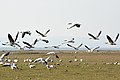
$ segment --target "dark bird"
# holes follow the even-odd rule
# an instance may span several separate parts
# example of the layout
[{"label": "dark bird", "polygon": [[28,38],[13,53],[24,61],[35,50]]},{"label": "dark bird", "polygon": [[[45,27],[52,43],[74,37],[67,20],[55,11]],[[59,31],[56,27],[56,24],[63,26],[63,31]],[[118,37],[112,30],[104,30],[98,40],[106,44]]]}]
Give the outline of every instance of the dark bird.
[{"label": "dark bird", "polygon": [[109,41],[105,43],[107,44],[114,45],[116,45],[116,42],[119,37],[119,33],[118,33],[115,39],[116,40],[111,39],[111,37],[107,35],[106,36],[108,40]]},{"label": "dark bird", "polygon": [[22,33],[22,37],[23,39],[26,34],[31,35],[31,32],[29,31],[25,31],[23,32],[19,32]]},{"label": "dark bird", "polygon": [[73,24],[73,26],[72,23],[68,23],[68,25],[72,25],[71,27],[70,27],[66,29],[70,29],[74,27],[80,28],[81,24]]},{"label": "dark bird", "polygon": [[5,53],[3,53],[0,57],[0,61],[3,61],[4,57],[9,55],[11,53],[9,52]]},{"label": "dark bird", "polygon": [[40,39],[38,40],[42,41],[46,43],[49,43],[49,40],[45,39]]},{"label": "dark bird", "polygon": [[63,40],[65,41],[61,44],[70,43],[75,43],[75,39],[73,38],[70,40]]},{"label": "dark bird", "polygon": [[97,36],[92,35],[94,34],[88,33],[88,34],[91,38],[89,39],[99,40],[99,37],[102,32],[103,31],[100,31]]},{"label": "dark bird", "polygon": [[52,48],[50,47],[54,48],[59,49],[61,45],[52,45],[54,46],[44,47],[47,48]]},{"label": "dark bird", "polygon": [[43,37],[47,37],[47,35],[50,30],[51,29],[47,30],[44,34],[40,32],[37,30],[36,31],[37,33]]},{"label": "dark bird", "polygon": [[33,48],[34,48],[34,46],[38,41],[36,38],[35,41],[34,40],[33,44],[31,44],[27,42],[23,41],[24,45],[25,44],[27,45],[23,47],[25,48],[25,47],[30,49]]},{"label": "dark bird", "polygon": [[16,42],[19,34],[19,32],[18,32],[14,40],[13,38],[10,33],[9,35],[8,33],[8,37],[9,41],[10,42],[2,43],[2,45],[9,45],[15,47],[16,46],[21,47],[18,43],[20,42]]},{"label": "dark bird", "polygon": [[93,48],[89,48],[89,47],[85,45],[85,46],[88,50],[88,52],[92,52],[99,48],[101,47],[99,46]]},{"label": "dark bird", "polygon": [[75,49],[75,50],[79,50],[79,49],[83,44],[84,43],[81,44],[77,47],[75,47],[69,44],[66,45]]}]

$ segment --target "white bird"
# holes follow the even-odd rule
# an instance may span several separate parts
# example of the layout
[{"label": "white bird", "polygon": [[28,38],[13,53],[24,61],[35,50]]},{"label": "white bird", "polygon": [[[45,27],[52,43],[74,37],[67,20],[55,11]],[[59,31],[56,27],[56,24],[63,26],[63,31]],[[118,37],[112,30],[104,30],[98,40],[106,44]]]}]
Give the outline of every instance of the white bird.
[{"label": "white bird", "polygon": [[11,69],[13,70],[18,69],[17,64],[15,63],[11,63]]},{"label": "white bird", "polygon": [[88,50],[88,52],[92,52],[99,48],[101,47],[99,46],[98,46],[94,48],[89,48],[89,47],[85,45],[85,46]]},{"label": "white bird", "polygon": [[93,34],[89,33],[88,34],[91,38],[89,39],[99,40],[99,37],[102,32],[101,30],[98,34],[99,35],[94,36]]},{"label": "white bird", "polygon": [[2,65],[6,67],[7,66],[11,66],[11,63],[10,62],[6,62]]},{"label": "white bird", "polygon": [[7,56],[11,53],[9,52],[5,53],[3,53],[0,57],[0,62],[2,62],[5,56]]},{"label": "white bird", "polygon": [[55,52],[49,52],[47,53],[46,54],[46,55],[55,54]]},{"label": "white bird", "polygon": [[[119,33],[118,33],[115,39],[116,40],[111,39],[111,37],[107,35],[106,36],[108,40],[109,41],[105,43],[107,44],[114,45],[116,45],[116,42],[119,37]],[[108,44],[108,42],[109,42],[109,43]]]},{"label": "white bird", "polygon": [[58,58],[60,57],[54,52],[49,52],[45,54],[48,55],[55,55],[57,59]]},{"label": "white bird", "polygon": [[34,60],[33,63],[38,62],[43,64],[46,65],[48,64],[47,60],[44,59],[46,58],[38,58]]},{"label": "white bird", "polygon": [[79,49],[83,44],[84,43],[81,44],[77,47],[75,47],[69,44],[66,45],[75,49],[75,50],[79,50]]},{"label": "white bird", "polygon": [[47,37],[47,35],[50,30],[49,28],[44,34],[40,32],[37,30],[36,31],[37,33],[43,37]]},{"label": "white bird", "polygon": [[55,68],[55,66],[53,65],[46,65],[47,69]]},{"label": "white bird", "polygon": [[30,63],[29,64],[29,68],[35,68],[36,66]]},{"label": "white bird", "polygon": [[79,61],[77,60],[79,59],[74,59],[75,62]]},{"label": "white bird", "polygon": [[15,64],[16,63],[18,62],[18,59],[16,58],[12,60]]},{"label": "white bird", "polygon": [[81,62],[83,62],[83,59],[80,59]]}]

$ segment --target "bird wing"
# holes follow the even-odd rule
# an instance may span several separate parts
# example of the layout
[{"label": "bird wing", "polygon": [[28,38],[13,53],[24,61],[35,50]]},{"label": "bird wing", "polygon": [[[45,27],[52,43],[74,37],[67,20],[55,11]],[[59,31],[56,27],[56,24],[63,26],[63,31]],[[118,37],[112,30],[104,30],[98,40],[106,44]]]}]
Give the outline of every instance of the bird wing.
[{"label": "bird wing", "polygon": [[2,54],[0,57],[0,59],[2,59],[6,56],[8,56],[10,52],[9,52]]},{"label": "bird wing", "polygon": [[36,38],[33,44],[34,46],[36,44],[38,40]]},{"label": "bird wing", "polygon": [[18,37],[19,33],[18,31],[14,41],[16,42],[16,41]]},{"label": "bird wing", "polygon": [[68,46],[74,48],[76,50],[77,50],[79,49],[69,44],[67,44]]},{"label": "bird wing", "polygon": [[110,43],[114,43],[112,39],[107,35],[106,35],[108,40]]},{"label": "bird wing", "polygon": [[73,26],[66,28],[69,29],[70,29],[74,27],[74,24]]},{"label": "bird wing", "polygon": [[44,34],[43,34],[36,30],[36,32],[42,36],[43,38],[44,36]]},{"label": "bird wing", "polygon": [[80,48],[83,44],[82,42],[77,48]]},{"label": "bird wing", "polygon": [[94,39],[95,39],[97,38],[90,33],[87,34],[92,37]]},{"label": "bird wing", "polygon": [[92,37],[94,39],[95,39],[97,38],[90,33],[87,34]]},{"label": "bird wing", "polygon": [[73,46],[69,44],[66,45],[73,48]]},{"label": "bird wing", "polygon": [[93,51],[101,47],[99,46],[94,48],[93,47]]},{"label": "bird wing", "polygon": [[79,28],[81,24],[76,24],[72,25],[75,26]]},{"label": "bird wing", "polygon": [[47,43],[49,43],[49,41],[44,39],[41,40]]},{"label": "bird wing", "polygon": [[24,38],[25,34],[25,32],[22,33],[22,38]]},{"label": "bird wing", "polygon": [[8,38],[11,44],[12,43],[13,45],[14,41],[14,40],[10,34],[8,34]]},{"label": "bird wing", "polygon": [[22,42],[30,47],[32,47],[32,45],[27,42],[24,41]]},{"label": "bird wing", "polygon": [[92,50],[87,46],[85,44],[85,46],[88,50]]},{"label": "bird wing", "polygon": [[45,36],[50,30],[50,29],[46,31]]},{"label": "bird wing", "polygon": [[116,42],[119,36],[119,32],[116,37],[114,42]]},{"label": "bird wing", "polygon": [[45,60],[47,63],[48,61],[51,57],[52,56],[48,56]]},{"label": "bird wing", "polygon": [[97,36],[98,37],[99,37],[102,31],[100,31]]},{"label": "bird wing", "polygon": [[58,54],[57,56],[56,54],[56,58],[59,58]]}]

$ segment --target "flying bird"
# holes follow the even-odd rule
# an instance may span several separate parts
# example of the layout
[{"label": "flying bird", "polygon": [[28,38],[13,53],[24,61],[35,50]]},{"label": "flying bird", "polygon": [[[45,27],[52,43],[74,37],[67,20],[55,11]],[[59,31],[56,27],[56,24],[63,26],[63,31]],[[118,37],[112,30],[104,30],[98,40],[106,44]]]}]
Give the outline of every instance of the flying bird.
[{"label": "flying bird", "polygon": [[35,39],[36,40],[32,43],[34,44],[31,44],[27,42],[23,41],[24,45],[25,44],[27,45],[23,47],[25,48],[25,47],[30,49],[33,48],[34,48],[34,46],[37,42],[39,40]]},{"label": "flying bird", "polygon": [[26,34],[31,35],[31,32],[29,31],[25,31],[23,32],[19,32],[22,33],[22,37],[23,39]]},{"label": "flying bird", "polygon": [[11,53],[9,52],[5,53],[3,53],[0,57],[0,62],[3,61],[4,57],[9,55]]},{"label": "flying bird", "polygon": [[38,40],[42,41],[46,43],[49,43],[49,40],[45,39],[40,39]]},{"label": "flying bird", "polygon": [[94,36],[93,34],[89,33],[88,34],[91,38],[89,39],[99,40],[99,36],[101,35],[102,31],[101,31],[97,34],[99,35]]},{"label": "flying bird", "polygon": [[118,33],[115,39],[116,40],[110,39],[112,38],[108,35],[106,35],[107,39],[108,39],[108,43],[107,41],[106,44],[115,45],[116,45],[116,42],[119,37],[119,33]]},{"label": "flying bird", "polygon": [[36,31],[37,33],[43,37],[47,37],[47,35],[50,30],[49,28],[44,34],[40,32],[37,30]]},{"label": "flying bird", "polygon": [[55,45],[46,47],[44,48],[54,48],[59,49],[61,45]]},{"label": "flying bird", "polygon": [[73,23],[68,23],[68,25],[71,25],[73,26],[66,28],[69,29],[70,29],[74,27],[80,28],[81,24],[75,23],[77,24],[73,24],[73,25],[71,24]]},{"label": "flying bird", "polygon": [[70,40],[63,40],[65,41],[61,44],[70,43],[75,43],[75,39],[73,38]]},{"label": "flying bird", "polygon": [[19,34],[19,33],[18,31],[16,36],[14,40],[13,38],[10,33],[9,35],[8,33],[8,37],[9,41],[10,42],[2,43],[2,45],[9,45],[14,47],[17,46],[21,48],[21,47],[18,43],[20,42],[16,42]]},{"label": "flying bird", "polygon": [[77,47],[75,47],[69,44],[66,45],[73,48],[76,50],[80,50],[78,49],[84,44],[82,43]]},{"label": "flying bird", "polygon": [[93,48],[89,48],[86,44],[85,46],[88,50],[88,52],[92,52],[99,48],[101,47],[99,46]]}]

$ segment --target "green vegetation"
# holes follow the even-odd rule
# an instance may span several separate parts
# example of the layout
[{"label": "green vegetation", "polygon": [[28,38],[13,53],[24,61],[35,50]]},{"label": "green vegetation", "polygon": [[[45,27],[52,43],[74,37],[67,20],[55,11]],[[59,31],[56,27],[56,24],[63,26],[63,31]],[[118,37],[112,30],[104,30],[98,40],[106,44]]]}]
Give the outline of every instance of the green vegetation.
[{"label": "green vegetation", "polygon": [[[73,52],[75,51],[61,51],[63,52],[57,55],[63,60],[63,62],[59,62],[59,59],[56,59],[53,55],[53,59],[56,60],[52,63],[51,61],[49,64],[53,64],[57,67],[50,70],[47,69],[44,65],[40,64],[36,64],[36,68],[34,68],[30,69],[28,66],[29,63],[28,62],[24,63],[23,61],[26,57],[27,58],[31,57],[33,60],[39,57],[48,57],[44,55],[49,51],[22,51],[24,52],[18,51],[13,51],[8,57],[12,58],[10,59],[17,57],[17,58],[19,61],[17,64],[19,68],[20,69],[14,70],[13,70],[9,67],[2,67],[4,66],[0,65],[0,80],[120,80],[120,65],[114,65],[115,62],[120,62],[120,52],[118,51],[113,52],[109,51],[103,51],[91,53],[86,52],[82,51],[80,51],[76,53]],[[74,61],[75,57],[79,60],[76,62]],[[83,59],[83,62],[80,61],[80,59]],[[73,60],[72,61],[70,64],[69,60]],[[56,65],[56,63],[58,63],[61,65]],[[110,64],[105,64],[108,63]]]}]

